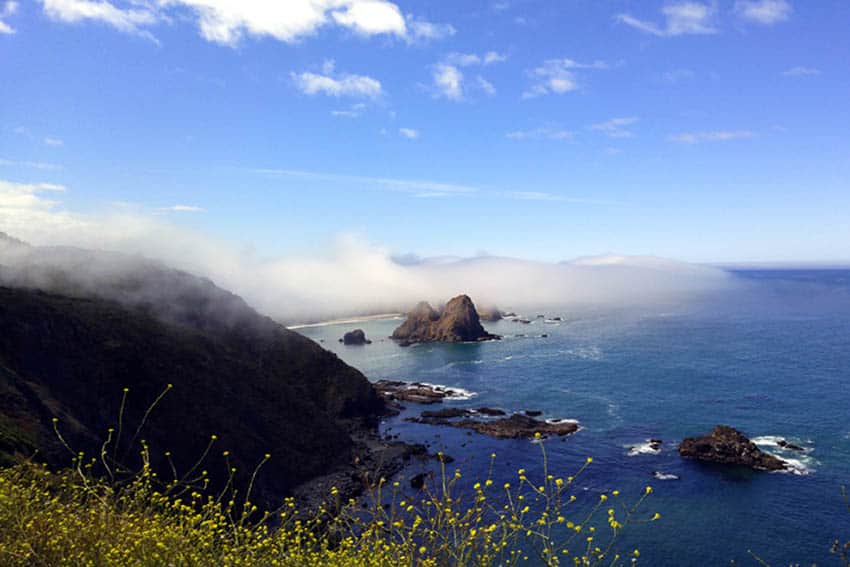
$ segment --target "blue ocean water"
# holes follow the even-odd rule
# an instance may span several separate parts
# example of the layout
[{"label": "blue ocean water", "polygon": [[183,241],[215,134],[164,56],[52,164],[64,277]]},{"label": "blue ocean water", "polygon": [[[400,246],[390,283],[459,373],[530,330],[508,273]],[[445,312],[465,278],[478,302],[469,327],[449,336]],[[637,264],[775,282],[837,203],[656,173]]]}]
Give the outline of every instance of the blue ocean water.
[{"label": "blue ocean water", "polygon": [[[841,484],[850,485],[850,270],[750,270],[732,272],[735,282],[729,289],[674,304],[612,309],[585,309],[542,306],[534,312],[564,318],[559,324],[536,320],[531,326],[505,321],[486,325],[489,331],[506,336],[502,341],[477,344],[422,345],[404,349],[385,339],[399,323],[398,319],[300,329],[373,379],[421,381],[455,387],[474,393],[473,398],[447,401],[450,407],[498,407],[509,411],[531,409],[543,411],[546,418],[576,418],[583,428],[573,436],[546,441],[551,471],[564,477],[579,468],[587,456],[595,458],[579,484],[592,499],[598,492],[619,489],[624,497],[637,497],[647,484],[655,489],[645,511],[662,513],[662,520],[629,527],[620,543],[625,550],[640,546],[643,565],[702,565],[755,564],[748,549],[773,565],[838,563],[828,550],[835,539],[850,540],[850,514],[841,500]],[[425,408],[409,403],[406,412],[382,425],[386,432],[449,454],[469,478],[487,474],[491,451],[497,454],[495,481],[516,481],[516,468],[525,467],[531,479],[542,470],[539,447],[526,440],[497,440],[461,430],[404,422]],[[769,474],[702,464],[680,458],[675,447],[683,437],[709,432],[717,424],[730,424],[782,457],[797,459],[800,474]],[[367,347],[345,347],[337,342],[343,331],[362,327],[375,342]],[[659,454],[630,452],[651,437],[665,442]],[[806,453],[782,452],[770,442],[776,436],[805,447]],[[657,480],[654,471],[678,476],[679,480]]]}]

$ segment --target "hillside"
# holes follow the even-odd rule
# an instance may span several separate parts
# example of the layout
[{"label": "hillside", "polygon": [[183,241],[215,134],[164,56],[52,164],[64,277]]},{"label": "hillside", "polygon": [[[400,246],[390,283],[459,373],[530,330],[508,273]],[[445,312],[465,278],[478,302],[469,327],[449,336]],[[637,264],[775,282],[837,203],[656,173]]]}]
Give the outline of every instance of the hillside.
[{"label": "hillside", "polygon": [[[313,342],[258,314],[238,297],[216,287],[212,282],[154,264],[117,256],[115,266],[135,267],[96,276],[80,259],[88,256],[96,266],[111,264],[96,252],[65,250],[63,266],[44,260],[42,250],[17,243],[18,257],[0,254],[0,460],[25,458],[35,450],[51,464],[66,465],[71,457],[53,433],[51,420],[54,416],[73,447],[95,457],[109,427],[116,427],[123,389],[129,387],[119,457],[128,447],[128,443],[149,404],[169,385],[173,384],[139,435],[152,447],[155,466],[163,467],[162,452],[170,451],[179,471],[187,471],[203,452],[213,434],[218,438],[204,467],[219,485],[226,471],[222,451],[230,450],[230,462],[243,482],[267,452],[272,455],[256,485],[257,492],[272,502],[308,479],[350,462],[354,445],[349,433],[370,425],[384,406],[365,377]],[[74,258],[81,272],[68,271],[69,258]]]}]

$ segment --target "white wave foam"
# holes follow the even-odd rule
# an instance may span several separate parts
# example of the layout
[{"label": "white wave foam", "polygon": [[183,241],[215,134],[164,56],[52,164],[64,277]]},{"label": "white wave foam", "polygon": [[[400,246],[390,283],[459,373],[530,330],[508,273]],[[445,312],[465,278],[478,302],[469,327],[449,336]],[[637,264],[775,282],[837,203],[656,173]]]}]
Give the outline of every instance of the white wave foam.
[{"label": "white wave foam", "polygon": [[664,473],[660,471],[653,471],[653,477],[658,480],[679,480],[679,478],[676,474]]},{"label": "white wave foam", "polygon": [[444,399],[445,400],[453,401],[468,400],[478,395],[476,392],[453,386],[449,386],[424,382],[418,382],[421,384],[430,387],[439,392],[444,392],[448,394]]},{"label": "white wave foam", "polygon": [[646,439],[644,442],[639,444],[625,446],[629,449],[628,456],[651,455],[658,455],[661,451],[661,444],[653,443],[651,439]]},{"label": "white wave foam", "polygon": [[560,353],[574,358],[597,361],[603,359],[603,352],[598,346],[590,346],[588,347],[577,347],[559,351]]},{"label": "white wave foam", "polygon": [[549,419],[545,419],[546,423],[553,424],[570,423],[577,424],[580,422],[576,419],[568,418],[551,418]]},{"label": "white wave foam", "polygon": [[[771,471],[782,474],[792,474],[802,476],[807,475],[815,471],[815,467],[818,463],[814,458],[809,455],[814,449],[810,446],[812,441],[805,442],[793,440],[789,441],[786,437],[772,435],[756,436],[750,440],[765,452],[782,460],[787,466],[786,470]],[[780,446],[779,442],[786,442],[800,447],[803,451]]]}]

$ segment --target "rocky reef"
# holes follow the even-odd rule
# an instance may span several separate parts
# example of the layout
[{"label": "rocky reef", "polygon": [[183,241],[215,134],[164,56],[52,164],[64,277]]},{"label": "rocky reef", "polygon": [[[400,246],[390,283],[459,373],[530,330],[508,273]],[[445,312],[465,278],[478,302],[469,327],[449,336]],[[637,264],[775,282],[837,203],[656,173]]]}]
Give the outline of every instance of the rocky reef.
[{"label": "rocky reef", "polygon": [[[487,415],[482,412],[477,412],[470,410],[462,410],[449,409],[433,412],[423,412],[421,418],[412,418],[408,421],[434,425],[441,425],[469,429],[495,438],[506,439],[512,439],[533,438],[535,434],[564,436],[574,433],[578,430],[578,425],[575,421],[564,420],[551,422],[539,420],[520,413],[515,413],[508,417],[487,420],[475,419],[476,414]],[[464,419],[452,420],[457,417],[465,417]]]},{"label": "rocky reef", "polygon": [[732,427],[718,424],[710,434],[698,437],[687,438],[682,441],[679,447],[680,456],[716,463],[743,466],[757,470],[776,471],[786,470],[788,466],[786,462],[761,450],[741,432]]},{"label": "rocky reef", "polygon": [[421,302],[409,313],[404,323],[394,330],[391,338],[403,344],[434,342],[472,342],[499,339],[499,336],[488,333],[481,324],[479,315],[471,299],[466,295],[459,295],[448,302],[444,308],[439,312],[426,302]]}]

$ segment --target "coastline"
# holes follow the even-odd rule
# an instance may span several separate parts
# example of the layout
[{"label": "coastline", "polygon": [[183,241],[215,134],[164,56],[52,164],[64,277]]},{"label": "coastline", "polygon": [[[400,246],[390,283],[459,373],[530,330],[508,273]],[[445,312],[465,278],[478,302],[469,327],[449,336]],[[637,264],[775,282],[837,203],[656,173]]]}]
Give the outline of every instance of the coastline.
[{"label": "coastline", "polygon": [[298,323],[290,325],[285,325],[286,329],[295,330],[307,328],[312,328],[345,324],[352,324],[379,320],[404,318],[405,314],[398,312],[385,313],[370,315],[354,316],[346,318],[333,319],[324,321],[305,323]]}]

